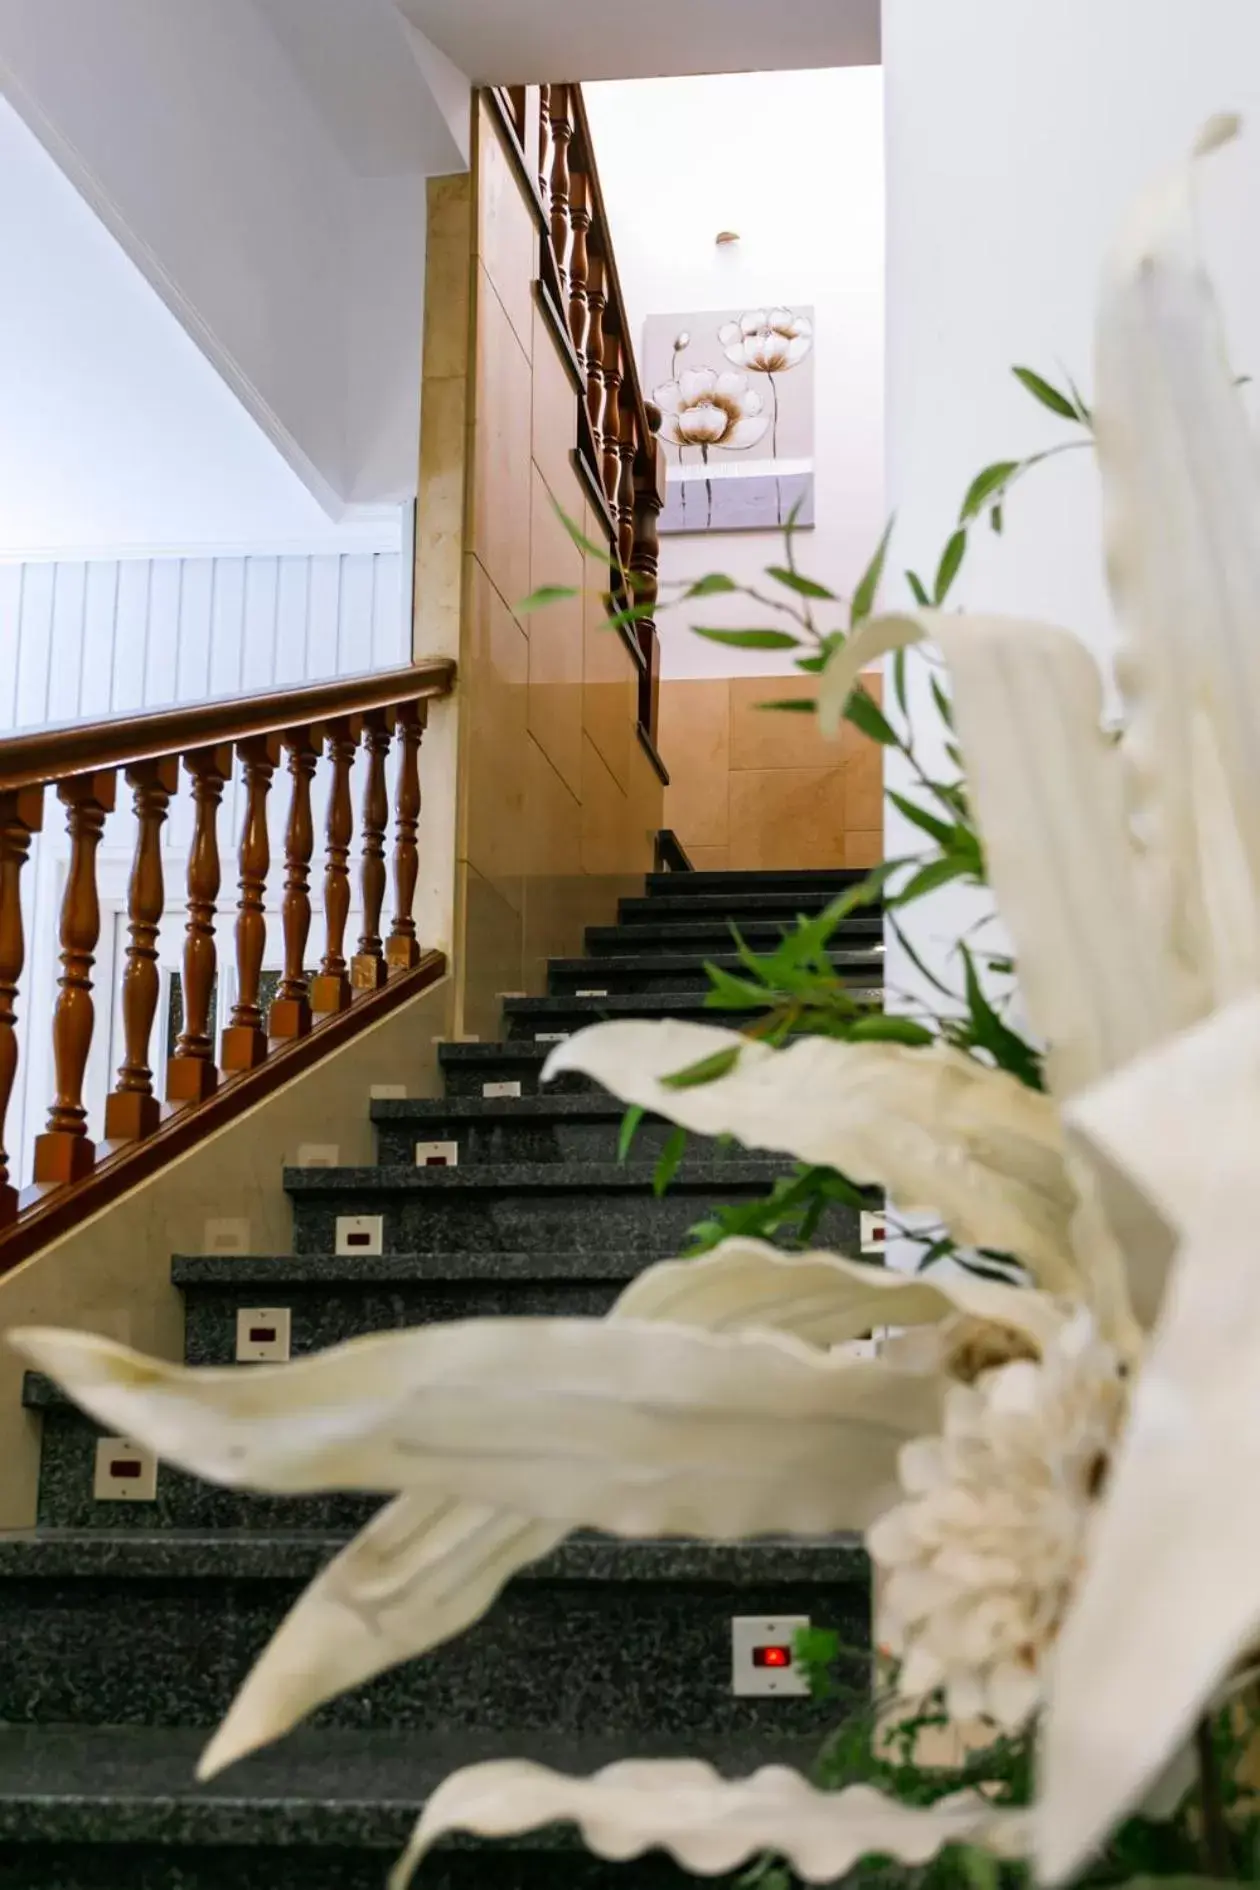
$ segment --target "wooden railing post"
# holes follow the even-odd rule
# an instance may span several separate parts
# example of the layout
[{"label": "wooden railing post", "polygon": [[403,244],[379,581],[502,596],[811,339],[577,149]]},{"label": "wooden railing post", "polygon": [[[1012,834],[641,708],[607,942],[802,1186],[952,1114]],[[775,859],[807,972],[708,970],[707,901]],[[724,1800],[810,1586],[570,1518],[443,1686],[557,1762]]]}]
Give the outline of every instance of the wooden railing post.
[{"label": "wooden railing post", "polygon": [[18,1216],[18,1191],[11,1181],[9,1157],[3,1144],[6,1120],[17,1070],[16,1002],[25,959],[25,937],[21,904],[21,874],[29,853],[32,835],[42,830],[43,787],[30,787],[0,794],[0,1227],[10,1225]]},{"label": "wooden railing post", "polygon": [[570,148],[573,132],[569,85],[553,84],[550,88],[548,113],[552,146],[549,200],[549,225],[552,250],[563,298],[569,291],[569,258],[571,233],[569,218],[570,194]]},{"label": "wooden railing post", "polygon": [[591,221],[587,176],[583,171],[573,171],[570,182],[570,220],[572,244],[569,262],[569,321],[571,337],[580,362],[585,360],[588,321],[587,290],[589,267],[588,237]]},{"label": "wooden railing post", "polygon": [[129,939],[122,982],[124,1059],[117,1072],[117,1085],[105,1102],[105,1139],[112,1141],[138,1140],[154,1132],[161,1122],[161,1104],[154,1093],[150,1060],[152,1030],[160,992],[157,943],[165,899],[161,838],[171,798],[178,786],[178,761],[174,757],[136,764],[126,771],[126,779],[133,791],[136,843],[128,894]]},{"label": "wooden railing post", "polygon": [[550,177],[554,153],[550,125],[550,96],[552,88],[549,84],[542,84],[539,89],[539,139],[537,179],[540,198],[545,214],[549,216],[550,204]]},{"label": "wooden railing post", "polygon": [[609,496],[618,524],[618,552],[623,569],[630,569],[633,552],[635,531],[635,488],[634,469],[638,448],[636,414],[628,373],[621,389],[619,431],[619,476],[615,489]]},{"label": "wooden railing post", "polygon": [[344,950],[345,928],[350,907],[349,854],[354,827],[349,775],[359,740],[355,721],[345,717],[329,726],[327,748],[332,770],[326,822],[326,863],[324,880],[325,950],[319,972],[311,984],[311,1009],[318,1015],[345,1010],[351,1000],[351,987]]},{"label": "wooden railing post", "polygon": [[622,365],[622,340],[616,330],[606,329],[604,335],[603,373],[604,403],[602,438],[602,486],[612,514],[616,518],[621,469],[620,448]]},{"label": "wooden railing post", "polygon": [[34,1181],[57,1185],[77,1181],[93,1171],[96,1145],[87,1136],[87,1114],[81,1093],[94,1030],[95,1010],[92,995],[92,971],[101,925],[96,873],[96,857],[107,814],[114,808],[116,785],[113,769],[74,777],[58,784],[58,796],[67,809],[67,828],[71,845],[60,923],[61,973],[53,1020],[55,1094],[44,1133],[35,1140]]},{"label": "wooden railing post", "polygon": [[221,1063],[225,1072],[258,1068],[268,1057],[268,1041],[260,999],[261,972],[266,940],[265,897],[270,861],[270,841],[267,812],[271,783],[281,755],[281,740],[274,734],[246,739],[237,746],[246,798],[239,849],[239,896],[235,934],[237,977],[236,1001],[221,1039]]},{"label": "wooden railing post", "polygon": [[304,965],[311,920],[309,870],[313,849],[313,831],[310,786],[319,756],[312,729],[307,727],[288,732],[284,739],[292,785],[290,811],[285,843],[286,872],[282,913],[284,944],[284,975],[270,1010],[268,1031],[273,1038],[290,1040],[308,1035],[311,1025],[310,993]]},{"label": "wooden railing post", "polygon": [[390,729],[384,712],[377,711],[365,716],[364,745],[369,760],[362,812],[362,885],[363,931],[351,965],[352,984],[356,990],[373,990],[387,982],[388,972],[380,932],[382,908],[386,886],[385,835],[389,813],[384,764],[390,748]]},{"label": "wooden railing post", "polygon": [[586,304],[588,320],[585,360],[586,366],[588,411],[597,461],[595,472],[599,472],[599,457],[603,451],[605,415],[604,356],[605,352],[604,317],[607,304],[605,290],[605,273],[602,255],[592,249],[588,255]]},{"label": "wooden railing post", "polygon": [[183,958],[182,990],[184,1021],[173,1055],[168,1058],[166,1092],[168,1102],[197,1105],[216,1092],[219,1077],[209,1023],[217,968],[215,917],[222,877],[217,828],[219,808],[231,765],[231,745],[221,744],[187,753],[183,763],[192,783],[194,826],[187,866],[187,920]]},{"label": "wooden railing post", "polygon": [[413,703],[400,706],[396,715],[400,752],[396,792],[394,867],[396,906],[392,929],[386,945],[386,960],[390,969],[410,969],[420,961],[420,952],[414,915],[419,859],[417,839],[421,802],[419,752],[427,719],[427,704]]}]

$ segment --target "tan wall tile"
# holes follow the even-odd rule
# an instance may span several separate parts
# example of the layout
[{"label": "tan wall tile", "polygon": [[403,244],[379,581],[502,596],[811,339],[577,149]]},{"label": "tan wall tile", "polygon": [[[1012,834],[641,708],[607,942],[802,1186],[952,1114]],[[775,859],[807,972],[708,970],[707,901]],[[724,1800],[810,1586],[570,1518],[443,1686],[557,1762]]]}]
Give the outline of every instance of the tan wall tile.
[{"label": "tan wall tile", "polygon": [[472,245],[472,215],[473,181],[468,171],[429,178],[427,184],[427,234],[429,238],[462,237],[470,250]]},{"label": "tan wall tile", "polygon": [[553,493],[580,528],[586,507],[580,501],[575,511],[564,497],[572,478],[571,454],[577,441],[578,396],[558,344],[545,317],[535,303],[533,311],[532,361],[533,365],[532,455]]},{"label": "tan wall tile", "polygon": [[414,650],[418,656],[459,651],[462,606],[463,544],[468,442],[467,419],[467,381],[458,378],[428,382],[424,384],[416,532]]},{"label": "tan wall tile", "polygon": [[752,870],[837,867],[843,863],[845,845],[843,768],[837,766],[827,769],[741,770],[730,776],[730,863],[733,868]]},{"label": "tan wall tile", "polygon": [[870,831],[848,830],[844,838],[844,857],[843,864],[847,867],[870,867],[880,863],[884,857],[884,835],[882,827]]},{"label": "tan wall tile", "polygon": [[722,871],[730,867],[729,847],[701,847],[687,846],[686,850],[695,871]]},{"label": "tan wall tile", "polygon": [[587,895],[582,873],[582,811],[579,803],[532,737],[526,743],[525,887],[524,892],[523,989],[544,991],[548,958],[572,955],[580,953]]},{"label": "tan wall tile", "polygon": [[539,241],[535,213],[521,190],[492,115],[483,104],[480,111],[476,159],[478,211],[477,224],[477,252],[497,292],[523,350],[528,357],[532,343],[532,286],[539,273],[538,253]]},{"label": "tan wall tile", "polygon": [[462,949],[457,964],[459,1030],[489,1042],[501,1037],[502,993],[523,990],[522,953],[523,920],[473,868],[462,862],[458,870],[457,903]]},{"label": "tan wall tile", "polygon": [[609,876],[627,872],[626,856],[628,824],[627,797],[589,740],[584,737],[582,820],[582,866],[585,873],[597,876]]},{"label": "tan wall tile", "polygon": [[472,864],[508,907],[520,913],[523,901],[524,796],[529,652],[527,638],[476,561],[468,560],[468,636],[460,675],[462,805],[459,856]]},{"label": "tan wall tile", "polygon": [[884,749],[846,722],[842,731],[841,749],[845,778],[846,826],[852,830],[871,830],[882,828],[884,791]]},{"label": "tan wall tile", "polygon": [[729,843],[729,776],[731,757],[730,685],[726,679],[663,681],[660,691],[658,747],[671,779],[664,796],[664,824],[677,833],[685,846],[720,847]]},{"label": "tan wall tile", "polygon": [[530,443],[532,390],[530,365],[483,266],[477,276],[476,373],[473,424],[472,513],[469,541],[505,600],[513,607],[522,602],[529,589]]},{"label": "tan wall tile", "polygon": [[[583,727],[623,791],[628,783],[630,752],[637,712],[638,668],[619,631],[608,627],[604,597],[609,583],[607,562],[590,554],[585,557],[583,707]],[[599,529],[588,506],[585,511],[585,532],[589,542],[598,542]]]},{"label": "tan wall tile", "polygon": [[664,785],[637,737],[632,740],[626,806],[626,833],[625,852],[626,868],[631,874],[642,875],[653,870],[655,858],[655,837],[664,824]]},{"label": "tan wall tile", "polygon": [[471,318],[470,297],[473,263],[471,232],[472,179],[468,175],[428,180],[424,314],[423,377],[427,380],[467,375],[471,356]]},{"label": "tan wall tile", "polygon": [[[579,595],[532,614],[529,625],[529,686],[528,725],[532,735],[575,796],[582,793],[582,757],[584,622],[583,601]],[[584,579],[584,559],[555,513],[551,494],[539,471],[533,468],[530,537],[531,590],[551,583],[580,590]],[[569,494],[561,494],[560,503],[568,508]]]}]

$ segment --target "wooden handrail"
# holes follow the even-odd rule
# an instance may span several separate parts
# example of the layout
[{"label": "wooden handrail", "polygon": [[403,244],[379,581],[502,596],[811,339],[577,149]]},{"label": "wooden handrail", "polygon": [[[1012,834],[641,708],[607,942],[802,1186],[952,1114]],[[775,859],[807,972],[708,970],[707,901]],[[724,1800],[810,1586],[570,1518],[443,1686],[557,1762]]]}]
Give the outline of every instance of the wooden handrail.
[{"label": "wooden handrail", "polygon": [[623,385],[629,393],[635,415],[638,456],[646,465],[659,422],[652,426],[641,385],[625,300],[611,237],[611,227],[605,206],[592,137],[581,86],[575,83],[570,88],[574,126],[573,163],[585,173],[589,203],[591,227],[601,232],[605,274],[605,292],[609,313],[605,318],[606,326],[613,326],[627,343],[623,367]]},{"label": "wooden handrail", "polygon": [[[17,1013],[29,936],[22,908],[23,869],[43,824],[48,787],[64,810],[70,852],[59,905],[60,976],[50,1018],[27,1021],[51,1029],[54,1079],[44,1132],[34,1137],[33,1185],[20,1192],[0,1145],[0,1273],[221,1123],[444,971],[442,955],[423,950],[413,915],[420,863],[420,754],[430,699],[451,693],[455,664],[434,658],[413,666],[257,696],[229,698],[100,723],[39,731],[0,742],[0,1144],[18,1061]],[[133,860],[126,902],[128,942],[105,989],[96,991],[101,915],[97,856],[116,804],[120,772],[133,792],[125,841]],[[163,1098],[155,1092],[152,1042],[159,992],[159,934],[174,889],[183,893],[183,1026],[167,1057]],[[311,975],[313,782],[325,761],[329,791],[325,828],[323,950]],[[112,1094],[93,1100],[87,1077],[96,1023],[119,1013],[123,1027],[123,1057]],[[357,868],[365,933],[349,965],[344,952],[355,828],[350,776],[361,740],[366,756]],[[165,874],[162,830],[182,773],[188,784],[193,814],[183,871]],[[283,933],[283,978],[268,1007],[261,1000],[270,882]],[[244,795],[239,843],[227,854],[219,828],[225,788],[237,770]],[[287,819],[273,874],[267,797],[288,776]],[[388,838],[392,838],[394,911],[388,940],[379,936]],[[218,1006],[219,1043],[212,1020],[230,965],[236,1002]],[[391,783],[387,762],[396,742],[399,763]],[[222,897],[225,879],[236,882],[236,896]],[[224,949],[230,925],[235,955]]]},{"label": "wooden handrail", "polygon": [[327,681],[261,695],[228,697],[97,722],[56,725],[0,740],[0,792],[52,783],[74,774],[127,766],[202,747],[284,732],[301,725],[316,726],[338,717],[387,708],[401,702],[449,695],[456,669],[451,659],[427,658],[412,666]]}]

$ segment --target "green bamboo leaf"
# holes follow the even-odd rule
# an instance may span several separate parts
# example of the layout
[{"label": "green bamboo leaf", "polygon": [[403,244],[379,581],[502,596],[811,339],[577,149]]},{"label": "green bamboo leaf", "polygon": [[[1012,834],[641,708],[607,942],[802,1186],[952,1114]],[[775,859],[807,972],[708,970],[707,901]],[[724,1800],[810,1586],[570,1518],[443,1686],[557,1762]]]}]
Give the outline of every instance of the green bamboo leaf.
[{"label": "green bamboo leaf", "polygon": [[1014,366],[1011,371],[1029,393],[1043,405],[1058,416],[1079,423],[1080,417],[1071,400],[1032,369],[1021,366]]},{"label": "green bamboo leaf", "polygon": [[893,911],[889,910],[886,916],[887,922],[899,945],[921,977],[952,1003],[957,1003],[957,993],[951,990],[925,963],[900,925]]},{"label": "green bamboo leaf", "polygon": [[957,824],[944,822],[904,796],[892,790],[887,790],[887,797],[912,824],[933,839],[947,853],[953,851]]},{"label": "green bamboo leaf", "polygon": [[817,699],[792,698],[772,700],[756,704],[755,707],[760,710],[813,714],[817,708]]},{"label": "green bamboo leaf", "polygon": [[835,601],[835,594],[823,586],[788,567],[775,565],[766,568],[766,574],[785,587],[807,598],[822,601]]},{"label": "green bamboo leaf", "polygon": [[646,1112],[642,1106],[630,1105],[626,1110],[620,1126],[618,1141],[618,1161],[623,1163],[627,1160],[634,1138]]},{"label": "green bamboo leaf", "polygon": [[577,524],[553,498],[552,505],[570,538],[577,547],[601,560],[606,564],[612,562],[612,554],[607,542],[597,543],[586,538]]},{"label": "green bamboo leaf", "polygon": [[850,610],[850,628],[854,628],[870,616],[878,589],[882,579],[894,521],[890,518],[879,541],[875,551],[853,594]]},{"label": "green bamboo leaf", "polygon": [[1072,376],[1064,371],[1073,404],[1078,418],[1088,427],[1092,427],[1092,417],[1091,410],[1085,402]]},{"label": "green bamboo leaf", "polygon": [[800,639],[784,631],[773,629],[729,629],[692,625],[693,633],[722,645],[746,649],[780,650],[799,647]]},{"label": "green bamboo leaf", "polygon": [[845,706],[844,717],[863,734],[884,746],[895,746],[897,741],[895,733],[878,706],[864,689],[859,687],[850,696]]},{"label": "green bamboo leaf", "polygon": [[963,562],[967,547],[967,531],[960,527],[950,538],[943,552],[937,571],[934,585],[933,604],[938,607],[944,602]]},{"label": "green bamboo leaf", "polygon": [[715,595],[733,593],[741,588],[727,574],[713,573],[700,578],[692,583],[683,595],[685,599]]},{"label": "green bamboo leaf", "polygon": [[662,1086],[673,1089],[684,1089],[700,1086],[719,1079],[729,1073],[738,1059],[742,1046],[737,1045],[713,1054],[672,1075],[661,1078]]},{"label": "green bamboo leaf", "polygon": [[994,534],[1000,536],[1003,530],[1004,520],[1003,507],[999,504],[992,506],[989,516],[990,527]]},{"label": "green bamboo leaf", "polygon": [[929,1045],[936,1041],[933,1033],[912,1019],[894,1015],[871,1015],[860,1019],[850,1027],[846,1034],[849,1041],[887,1041],[918,1047]]},{"label": "green bamboo leaf", "polygon": [[906,570],[905,576],[915,600],[921,608],[931,609],[931,600],[921,579],[914,571]]},{"label": "green bamboo leaf", "polygon": [[895,651],[893,657],[893,674],[895,698],[903,718],[908,717],[906,686],[906,664],[907,650],[903,647]]},{"label": "green bamboo leaf", "polygon": [[984,993],[971,952],[961,941],[958,947],[964,963],[965,991],[973,1044],[989,1052],[999,1066],[1014,1075],[1028,1087],[1039,1090],[1043,1088],[1040,1058],[1035,1050],[1002,1020]]},{"label": "green bamboo leaf", "polygon": [[653,1177],[653,1192],[658,1199],[665,1193],[677,1172],[686,1149],[687,1133],[684,1129],[675,1127],[669,1134],[657,1162]]},{"label": "green bamboo leaf", "polygon": [[942,686],[937,676],[933,673],[930,683],[932,695],[939,714],[946,727],[952,729],[954,724],[953,717],[952,704],[949,697]]},{"label": "green bamboo leaf", "polygon": [[968,870],[966,863],[958,857],[952,855],[926,863],[892,897],[889,903],[899,908],[909,904],[944,885],[965,876]]},{"label": "green bamboo leaf", "polygon": [[992,463],[975,476],[968,489],[960,509],[960,522],[965,523],[978,516],[991,496],[1008,483],[1013,474],[1019,471],[1021,462],[1012,460]]},{"label": "green bamboo leaf", "polygon": [[705,1007],[715,1009],[766,1009],[770,998],[764,988],[737,977],[708,961],[705,970],[710,979],[710,988],[705,997]]},{"label": "green bamboo leaf", "polygon": [[516,606],[516,615],[525,616],[559,602],[580,596],[581,592],[576,587],[553,585],[547,585],[538,588]]}]

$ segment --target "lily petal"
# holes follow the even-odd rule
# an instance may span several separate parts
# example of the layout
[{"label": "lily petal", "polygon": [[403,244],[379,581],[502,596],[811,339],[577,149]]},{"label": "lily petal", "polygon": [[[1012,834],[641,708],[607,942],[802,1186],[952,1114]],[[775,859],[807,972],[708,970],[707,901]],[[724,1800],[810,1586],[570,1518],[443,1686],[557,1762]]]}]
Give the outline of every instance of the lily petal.
[{"label": "lily petal", "polygon": [[627,1761],[610,1766],[588,1778],[569,1778],[527,1761],[504,1760],[472,1766],[449,1777],[434,1793],[390,1882],[390,1890],[405,1890],[426,1852],[443,1836],[457,1829],[500,1838],[565,1820],[578,1823],[587,1847],[606,1859],[626,1860],[662,1845],[686,1868],[705,1877],[726,1873],[765,1849],[786,1857],[806,1883],[832,1883],[865,1854],[880,1853],[922,1865],[950,1843],[988,1847],[1007,1857],[1022,1854],[1028,1814],[996,1807],[978,1793],[959,1794],[926,1808],[906,1806],[863,1784],[823,1793],[787,1767],[768,1766],[742,1781],[727,1781],[701,1761]]},{"label": "lily petal", "polygon": [[[551,1054],[543,1078],[580,1070],[619,1096],[703,1134],[730,1134],[748,1146],[782,1152],[840,1169],[860,1183],[884,1186],[906,1207],[934,1207],[958,1242],[1016,1253],[1050,1292],[1078,1286],[1070,1260],[1069,1225],[1076,1201],[1065,1172],[1057,1111],[1048,1098],[944,1045],[918,1048],[886,1043],[853,1044],[821,1038],[802,1038],[777,1051],[730,1031],[679,1022],[616,1022],[579,1031]],[[739,1052],[731,1072],[713,1082],[675,1089],[662,1080],[718,1052]]]},{"label": "lily petal", "polygon": [[454,1322],[361,1339],[285,1366],[245,1370],[178,1367],[77,1332],[29,1328],[9,1334],[18,1351],[56,1378],[99,1421],[212,1482],[282,1494],[321,1489],[442,1492],[572,1527],[591,1526],[629,1537],[680,1534],[728,1541],[761,1533],[813,1534],[864,1527],[893,1492],[899,1444],[940,1424],[939,1383],[840,1352],[823,1353],[775,1333],[717,1334],[637,1320],[507,1318]]}]

